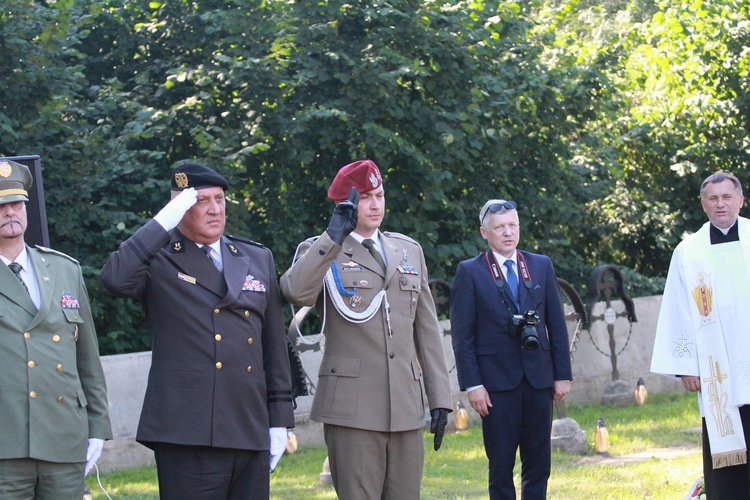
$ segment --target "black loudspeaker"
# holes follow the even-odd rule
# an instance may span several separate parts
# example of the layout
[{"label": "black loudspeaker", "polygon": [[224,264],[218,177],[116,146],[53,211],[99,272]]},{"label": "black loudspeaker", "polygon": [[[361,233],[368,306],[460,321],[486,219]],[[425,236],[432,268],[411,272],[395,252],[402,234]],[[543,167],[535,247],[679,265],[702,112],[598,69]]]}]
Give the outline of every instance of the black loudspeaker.
[{"label": "black loudspeaker", "polygon": [[27,166],[31,172],[33,180],[33,184],[29,192],[29,200],[27,203],[27,211],[28,225],[24,237],[25,243],[30,246],[39,245],[50,247],[47,217],[45,204],[40,157],[36,155],[29,156],[5,157],[0,157],[0,161],[5,160],[10,160]]}]

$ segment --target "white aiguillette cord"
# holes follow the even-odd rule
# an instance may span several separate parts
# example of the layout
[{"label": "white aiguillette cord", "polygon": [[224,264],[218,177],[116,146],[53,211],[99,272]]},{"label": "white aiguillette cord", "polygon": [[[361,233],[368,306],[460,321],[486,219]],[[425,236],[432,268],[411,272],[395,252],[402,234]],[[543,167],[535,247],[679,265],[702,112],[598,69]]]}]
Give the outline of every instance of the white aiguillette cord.
[{"label": "white aiguillette cord", "polygon": [[336,265],[335,261],[326,273],[324,280],[327,290],[337,311],[347,320],[354,323],[363,323],[369,321],[376,313],[385,300],[385,308],[389,326],[389,334],[390,332],[390,320],[388,310],[387,298],[384,289],[380,290],[375,296],[368,307],[363,311],[353,311],[347,307],[342,297],[335,280],[332,268]]},{"label": "white aiguillette cord", "polygon": [[[370,320],[381,306],[384,306],[388,330],[389,337],[392,337],[392,333],[389,310],[389,306],[384,288],[378,292],[366,310],[359,312],[352,311],[346,305],[336,282],[333,270],[337,264],[335,260],[329,268],[326,273],[323,280],[323,287],[324,293],[327,291],[335,308],[346,320],[355,323],[364,323]],[[323,314],[319,336],[324,335],[327,312],[326,301],[323,299]],[[321,337],[312,342],[305,341],[297,323],[295,321],[295,326],[300,339],[303,343],[311,345],[317,343]],[[295,251],[292,265],[296,265],[300,244]],[[292,315],[295,316],[294,308],[292,304]]]}]

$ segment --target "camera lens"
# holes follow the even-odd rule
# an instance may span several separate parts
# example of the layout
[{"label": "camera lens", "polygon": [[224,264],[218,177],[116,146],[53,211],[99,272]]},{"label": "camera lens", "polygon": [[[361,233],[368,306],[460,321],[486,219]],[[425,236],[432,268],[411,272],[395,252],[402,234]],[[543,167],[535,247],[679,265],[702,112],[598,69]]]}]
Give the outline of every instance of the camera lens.
[{"label": "camera lens", "polygon": [[537,331],[534,325],[526,324],[522,329],[520,334],[521,338],[522,347],[526,350],[534,350],[538,348],[539,344],[537,333]]}]

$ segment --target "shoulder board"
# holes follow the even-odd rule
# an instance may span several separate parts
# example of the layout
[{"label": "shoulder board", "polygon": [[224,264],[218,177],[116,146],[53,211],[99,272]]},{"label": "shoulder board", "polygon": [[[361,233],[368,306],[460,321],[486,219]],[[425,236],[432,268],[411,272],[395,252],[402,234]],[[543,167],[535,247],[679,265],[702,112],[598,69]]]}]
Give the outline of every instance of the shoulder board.
[{"label": "shoulder board", "polygon": [[246,238],[234,235],[226,235],[226,237],[232,240],[238,241],[249,244],[259,247],[263,248],[267,248],[265,246],[260,243],[254,241]]},{"label": "shoulder board", "polygon": [[79,264],[79,261],[68,255],[62,252],[46,247],[38,245],[35,245],[35,248],[45,253],[58,255],[59,256],[66,258],[76,263],[77,264]]},{"label": "shoulder board", "polygon": [[412,238],[400,233],[391,232],[383,231],[383,234],[389,237],[404,240],[418,245],[418,242]]}]

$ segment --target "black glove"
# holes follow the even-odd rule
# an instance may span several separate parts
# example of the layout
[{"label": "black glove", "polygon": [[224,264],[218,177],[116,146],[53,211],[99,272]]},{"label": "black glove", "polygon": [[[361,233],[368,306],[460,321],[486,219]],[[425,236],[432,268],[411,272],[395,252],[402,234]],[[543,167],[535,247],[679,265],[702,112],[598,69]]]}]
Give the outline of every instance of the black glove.
[{"label": "black glove", "polygon": [[352,187],[348,197],[346,200],[336,205],[330,222],[326,231],[333,242],[339,245],[343,245],[344,239],[356,228],[358,220],[358,205],[360,197],[355,187]]},{"label": "black glove", "polygon": [[452,410],[444,408],[436,408],[431,410],[431,419],[430,432],[434,434],[434,448],[436,452],[441,446],[443,437],[447,423],[447,416]]}]

